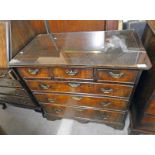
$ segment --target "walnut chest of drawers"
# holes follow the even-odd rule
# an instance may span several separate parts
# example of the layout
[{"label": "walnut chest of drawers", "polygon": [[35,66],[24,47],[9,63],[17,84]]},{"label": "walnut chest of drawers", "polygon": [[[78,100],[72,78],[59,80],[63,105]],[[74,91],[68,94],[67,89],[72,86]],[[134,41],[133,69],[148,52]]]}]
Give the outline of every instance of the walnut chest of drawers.
[{"label": "walnut chest of drawers", "polygon": [[125,123],[125,119],[128,111],[130,100],[142,71],[149,69],[151,65],[146,53],[134,31],[111,31],[107,32],[99,31],[94,31],[90,32],[54,33],[55,41],[51,40],[51,36],[47,34],[43,34],[39,35],[35,38],[26,46],[10,61],[10,65],[19,76],[22,77],[28,87],[42,108],[44,117],[50,120],[62,118],[71,118],[86,122],[88,121],[92,121],[106,124],[117,129],[122,129]]}]

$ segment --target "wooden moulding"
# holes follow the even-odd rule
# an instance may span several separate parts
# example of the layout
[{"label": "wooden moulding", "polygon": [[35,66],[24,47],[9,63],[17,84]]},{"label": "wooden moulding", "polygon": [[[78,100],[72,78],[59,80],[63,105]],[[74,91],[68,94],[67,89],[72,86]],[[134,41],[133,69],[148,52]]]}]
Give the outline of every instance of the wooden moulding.
[{"label": "wooden moulding", "polygon": [[10,24],[6,21],[0,21],[0,68],[8,68],[9,52],[9,40],[8,42],[9,37],[8,24]]}]

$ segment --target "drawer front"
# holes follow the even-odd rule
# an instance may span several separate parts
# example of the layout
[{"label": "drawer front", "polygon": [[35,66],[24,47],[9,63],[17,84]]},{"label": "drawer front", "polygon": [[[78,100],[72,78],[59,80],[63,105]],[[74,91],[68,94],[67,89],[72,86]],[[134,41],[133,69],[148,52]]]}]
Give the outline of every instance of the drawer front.
[{"label": "drawer front", "polygon": [[100,109],[105,109],[122,110],[127,110],[128,105],[128,101],[118,99],[114,99],[105,97],[99,97],[81,96],[73,95],[57,94],[47,93],[45,94],[34,94],[38,101],[42,103],[48,103],[61,105],[74,106],[86,107]]},{"label": "drawer front", "polygon": [[148,115],[144,115],[144,116],[141,121],[140,124],[141,128],[147,130],[155,131],[155,117],[150,116]]},{"label": "drawer front", "polygon": [[133,71],[129,70],[118,70],[102,69],[98,69],[97,72],[97,77],[98,81],[111,81],[118,82],[131,83],[135,83],[136,78],[138,74],[138,71],[132,70]]},{"label": "drawer front", "polygon": [[12,95],[19,96],[27,96],[28,95],[24,89],[18,88],[12,88],[4,87],[0,87],[0,95],[1,93],[4,94]]},{"label": "drawer front", "polygon": [[24,67],[26,68],[19,67],[21,68],[17,68],[17,70],[22,77],[25,78],[49,78],[52,76],[49,74],[49,70],[46,68],[32,68],[34,67],[30,68]]},{"label": "drawer front", "polygon": [[155,98],[154,98],[150,100],[147,106],[145,113],[146,113],[150,114],[155,115]]},{"label": "drawer front", "polygon": [[0,94],[0,101],[2,101],[8,103],[19,105],[24,106],[32,107],[36,107],[33,103],[29,98],[18,97],[14,96],[4,95]]},{"label": "drawer front", "polygon": [[53,68],[52,70],[54,77],[54,78],[59,79],[79,79],[88,80],[86,79],[90,80],[93,80],[93,69],[89,69],[75,68],[67,68],[55,67],[57,68]]},{"label": "drawer front", "polygon": [[45,112],[58,117],[71,117],[82,118],[86,118],[92,120],[98,120],[102,122],[102,121],[113,122],[120,122],[124,121],[125,117],[125,113],[116,112],[96,110],[91,109],[79,108],[74,108],[63,106],[54,105],[48,104],[42,104],[42,106]]},{"label": "drawer front", "polygon": [[113,84],[89,83],[75,82],[57,81],[50,81],[48,80],[40,81],[26,80],[27,83],[29,87],[32,91],[50,92],[60,92],[71,93],[92,94],[96,94],[104,96],[116,96],[120,97],[129,98],[132,91],[132,86],[121,85]]},{"label": "drawer front", "polygon": [[8,79],[0,79],[0,86],[3,87],[10,87],[17,88],[21,88],[21,84],[16,80]]}]

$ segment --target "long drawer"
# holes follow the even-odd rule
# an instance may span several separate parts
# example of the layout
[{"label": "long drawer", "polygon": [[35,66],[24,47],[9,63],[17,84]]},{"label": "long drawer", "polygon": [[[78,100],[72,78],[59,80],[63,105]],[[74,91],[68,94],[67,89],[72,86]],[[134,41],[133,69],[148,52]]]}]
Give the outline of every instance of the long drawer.
[{"label": "long drawer", "polygon": [[128,101],[123,100],[115,98],[99,97],[85,96],[79,95],[81,96],[75,95],[62,94],[46,93],[34,93],[35,96],[39,102],[44,103],[56,104],[60,105],[71,106],[75,106],[86,107],[98,109],[104,109],[123,110],[127,110],[128,105]]},{"label": "long drawer", "polygon": [[27,92],[23,89],[21,88],[14,88],[4,87],[0,87],[0,94],[5,94],[19,96],[28,96]]},{"label": "long drawer", "polygon": [[51,104],[42,104],[42,106],[45,111],[45,112],[58,117],[72,117],[87,118],[93,120],[99,120],[105,122],[103,121],[112,122],[116,122],[120,123],[124,122],[124,121],[126,114],[127,113],[117,112],[102,110],[97,110],[81,108],[72,108],[70,107]]},{"label": "long drawer", "polygon": [[140,120],[140,124],[139,124],[142,129],[146,130],[155,131],[155,116],[148,115],[144,115],[141,121]]},{"label": "long drawer", "polygon": [[133,87],[133,86],[124,85],[116,84],[97,83],[93,83],[77,82],[59,81],[45,80],[43,81],[39,80],[26,80],[26,82],[29,87],[32,91],[49,92],[59,92],[72,93],[89,94],[96,94],[104,96],[112,96],[116,97],[116,96],[125,98],[129,98],[131,94]]},{"label": "long drawer", "polygon": [[4,95],[0,94],[0,101],[2,101],[8,103],[12,103],[13,104],[27,106],[32,107],[36,107],[34,103],[29,99],[31,98],[24,97],[26,98],[22,97],[12,96],[8,95]]},{"label": "long drawer", "polygon": [[97,77],[98,81],[102,81],[105,82],[103,81],[114,82],[130,83],[134,84],[138,74],[138,71],[134,70],[122,70],[106,69],[97,69]]}]

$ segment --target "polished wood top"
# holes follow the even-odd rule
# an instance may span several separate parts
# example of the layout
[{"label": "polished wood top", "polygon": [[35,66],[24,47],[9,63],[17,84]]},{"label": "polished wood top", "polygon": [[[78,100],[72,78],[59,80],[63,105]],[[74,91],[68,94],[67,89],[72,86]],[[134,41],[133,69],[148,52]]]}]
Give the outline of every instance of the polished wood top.
[{"label": "polished wood top", "polygon": [[56,49],[49,34],[41,34],[36,37],[15,56],[10,62],[10,66],[57,66],[61,65],[74,66],[76,65],[81,66],[100,67],[111,68],[121,68],[144,69],[148,69],[152,66],[146,52],[141,43],[137,35],[134,31],[130,30],[125,30],[123,31],[102,31],[80,32],[58,33],[54,33],[55,41],[54,41],[58,49]]}]

